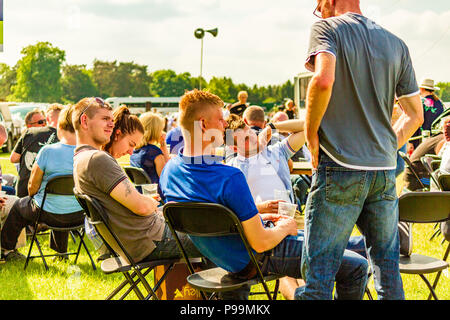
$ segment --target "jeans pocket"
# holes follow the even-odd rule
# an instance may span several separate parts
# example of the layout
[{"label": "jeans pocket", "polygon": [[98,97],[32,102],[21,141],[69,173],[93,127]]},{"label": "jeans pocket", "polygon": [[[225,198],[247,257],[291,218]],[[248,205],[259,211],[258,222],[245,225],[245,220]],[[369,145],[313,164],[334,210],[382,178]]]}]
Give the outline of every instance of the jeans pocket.
[{"label": "jeans pocket", "polygon": [[326,167],[326,200],[332,202],[343,205],[358,204],[360,198],[363,191],[364,185],[366,178],[366,172],[362,171],[357,171],[342,167]]},{"label": "jeans pocket", "polygon": [[390,201],[394,201],[397,199],[396,184],[395,175],[395,171],[384,171],[385,183],[385,187],[383,192],[381,195],[382,199]]}]

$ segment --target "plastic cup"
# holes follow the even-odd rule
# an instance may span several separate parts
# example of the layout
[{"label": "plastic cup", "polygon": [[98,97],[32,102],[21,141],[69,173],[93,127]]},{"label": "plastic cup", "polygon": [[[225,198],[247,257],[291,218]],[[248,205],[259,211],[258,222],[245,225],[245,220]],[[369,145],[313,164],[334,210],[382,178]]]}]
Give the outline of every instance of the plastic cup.
[{"label": "plastic cup", "polygon": [[289,202],[290,202],[290,196],[289,198],[290,191],[286,190],[279,190],[275,189],[274,192],[274,200],[283,200]]},{"label": "plastic cup", "polygon": [[147,185],[142,185],[143,193],[145,195],[151,196],[155,194],[157,194],[158,190],[158,184],[145,184]]},{"label": "plastic cup", "polygon": [[278,205],[278,214],[285,215],[292,217],[294,217],[296,211],[297,205],[298,204],[294,204],[287,202],[279,202]]}]

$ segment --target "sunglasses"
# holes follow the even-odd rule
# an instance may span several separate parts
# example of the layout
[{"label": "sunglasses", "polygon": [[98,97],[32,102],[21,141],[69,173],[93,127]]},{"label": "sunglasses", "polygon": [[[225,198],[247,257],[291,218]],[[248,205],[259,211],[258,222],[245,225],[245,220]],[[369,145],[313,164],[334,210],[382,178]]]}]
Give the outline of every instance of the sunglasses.
[{"label": "sunglasses", "polygon": [[36,124],[43,125],[41,124],[46,124],[46,120],[44,119],[40,120],[39,120],[35,122],[29,123],[31,125]]},{"label": "sunglasses", "polygon": [[102,98],[98,97],[93,97],[95,98],[91,98],[91,100],[89,104],[84,108],[80,114],[79,119],[78,119],[80,124],[81,122],[81,117],[91,106],[91,105],[95,102],[100,105],[101,108],[108,107],[106,108],[110,108],[110,107],[109,103],[105,102]]},{"label": "sunglasses", "polygon": [[313,13],[313,15],[321,19],[322,19],[322,17],[321,12],[317,9],[319,9],[319,3],[314,10]]}]

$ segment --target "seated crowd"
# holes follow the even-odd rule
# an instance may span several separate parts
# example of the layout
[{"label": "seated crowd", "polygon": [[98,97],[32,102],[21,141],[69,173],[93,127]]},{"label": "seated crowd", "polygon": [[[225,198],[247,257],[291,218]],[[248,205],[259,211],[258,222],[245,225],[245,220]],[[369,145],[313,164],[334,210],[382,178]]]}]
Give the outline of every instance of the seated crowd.
[{"label": "seated crowd", "polygon": [[[239,92],[239,102],[226,106],[220,97],[206,91],[192,90],[184,94],[180,102],[177,124],[171,123],[172,129],[166,134],[166,120],[156,112],[146,112],[137,117],[125,105],[114,110],[100,98],[85,98],[70,106],[52,105],[45,114],[35,109],[26,116],[27,127],[11,154],[11,162],[18,164],[17,190],[0,199],[2,225],[1,234],[1,257],[7,261],[25,258],[16,249],[25,245],[23,237],[26,227],[31,231],[37,213],[41,207],[45,187],[49,179],[57,175],[73,174],[76,191],[97,199],[106,210],[113,229],[136,262],[168,258],[181,258],[176,242],[162,214],[162,204],[169,202],[198,202],[219,203],[231,209],[241,221],[246,236],[259,261],[264,274],[274,273],[282,275],[280,290],[287,299],[300,299],[303,291],[302,270],[304,231],[296,218],[278,214],[278,207],[281,202],[295,203],[300,211],[308,190],[302,195],[295,193],[298,176],[292,174],[294,160],[310,160],[310,154],[305,144],[304,119],[299,118],[291,100],[286,102],[285,110],[274,113],[268,123],[263,107],[248,105],[246,92]],[[207,239],[179,234],[189,256],[204,258],[209,264],[218,266],[241,278],[250,278],[255,275],[248,267],[250,260],[245,248],[237,237],[212,237]],[[336,299],[362,299],[367,285],[369,270],[364,236],[350,237],[335,279]],[[51,195],[46,200],[41,214],[42,229],[46,225],[59,227],[79,225],[85,222],[87,233],[102,259],[110,254],[90,224],[85,221],[82,209],[74,196]],[[158,184],[158,194],[151,196],[143,194],[141,189],[134,186],[116,159],[130,154],[130,165],[143,169],[154,183]],[[414,152],[437,153],[442,146],[443,158],[450,159],[449,134],[450,121],[444,121],[443,133],[418,146]],[[51,231],[50,247],[62,255],[67,252],[68,232]],[[221,296],[225,299],[247,299],[250,291],[248,286],[226,295]],[[443,173],[449,171],[450,161],[441,165]],[[5,136],[0,126],[0,143]]]}]

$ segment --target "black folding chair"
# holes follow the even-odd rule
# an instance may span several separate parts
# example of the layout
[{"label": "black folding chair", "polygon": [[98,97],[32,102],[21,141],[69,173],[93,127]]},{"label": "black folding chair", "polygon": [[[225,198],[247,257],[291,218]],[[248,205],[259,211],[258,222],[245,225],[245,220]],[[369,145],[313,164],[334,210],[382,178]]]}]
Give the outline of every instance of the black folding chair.
[{"label": "black folding chair", "polygon": [[398,153],[403,160],[405,161],[406,165],[407,166],[409,167],[411,171],[414,175],[419,183],[422,189],[428,189],[423,183],[415,170],[409,158],[404,152],[398,151]]},{"label": "black folding chair", "polygon": [[[104,243],[108,248],[110,252],[114,253],[115,257],[109,258],[103,261],[101,265],[101,270],[106,274],[116,273],[121,272],[126,279],[107,296],[106,300],[111,300],[124,288],[129,285],[128,290],[118,299],[123,300],[132,290],[140,300],[145,300],[152,299],[158,300],[156,293],[167,276],[172,269],[175,263],[181,262],[179,258],[173,259],[164,259],[145,262],[135,262],[118,237],[113,231],[109,222],[108,213],[96,199],[80,193],[74,190],[75,196],[78,201],[83,208],[87,219],[92,224]],[[152,288],[146,279],[146,277],[156,266],[168,265],[168,267],[157,283]],[[146,297],[137,286],[141,282],[147,292]]]},{"label": "black folding chair", "polygon": [[[399,220],[412,223],[429,223],[444,222],[450,220],[450,192],[444,191],[438,192],[411,192],[402,194],[399,199]],[[430,298],[433,296],[435,300],[438,300],[435,290],[437,282],[432,286],[424,275],[441,271],[449,267],[447,262],[436,258],[413,253],[411,256],[400,256],[400,272],[407,274],[417,274],[421,277],[428,287],[431,293]]]},{"label": "black folding chair", "polygon": [[[47,182],[44,193],[42,203],[39,209],[34,225],[34,229],[32,233],[31,243],[29,249],[27,257],[25,262],[24,269],[26,269],[30,260],[36,258],[42,258],[46,270],[49,269],[45,259],[45,257],[63,256],[75,255],[75,263],[77,262],[82,246],[84,247],[91,261],[93,269],[96,270],[96,266],[84,241],[84,233],[85,235],[84,223],[80,225],[61,227],[52,226],[47,224],[48,229],[58,231],[66,231],[70,233],[74,233],[79,236],[80,242],[76,252],[69,252],[61,254],[52,254],[44,255],[40,244],[37,235],[41,235],[43,234],[38,232],[38,225],[40,222],[41,215],[48,194],[71,196],[73,196],[73,188],[74,186],[73,175],[61,175],[52,178]],[[40,254],[37,256],[31,256],[31,252],[35,242]],[[83,211],[73,213],[79,213],[82,218],[83,215]]]},{"label": "black folding chair", "polygon": [[150,178],[145,171],[141,168],[130,166],[125,166],[124,169],[127,175],[132,182],[137,186],[145,185],[146,184],[152,184],[152,182]]},{"label": "black folding chair", "polygon": [[[432,161],[435,160],[434,158],[428,155],[426,155],[420,158],[421,162],[427,171],[430,176],[430,177],[438,188],[441,189],[441,187],[436,176],[436,174],[431,165]],[[430,186],[431,188],[431,183]]]},{"label": "black folding chair", "polygon": [[[201,292],[203,298],[206,299],[204,292],[211,293],[210,300],[214,297],[217,292],[222,292],[235,290],[247,285],[251,286],[256,284],[261,283],[269,300],[276,300],[279,286],[279,278],[284,276],[273,274],[263,276],[260,268],[246,237],[241,223],[235,214],[229,209],[219,204],[211,203],[195,203],[165,203],[163,210],[164,216],[169,227],[176,240],[178,247],[187,263],[191,275],[186,278],[190,285]],[[234,277],[227,271],[218,267],[202,271],[195,272],[193,267],[189,260],[186,252],[178,237],[177,232],[203,237],[213,237],[222,236],[239,235],[249,255],[251,261],[256,271],[256,275],[253,279],[245,280]],[[273,298],[267,285],[266,281],[271,281],[276,280]]]}]

